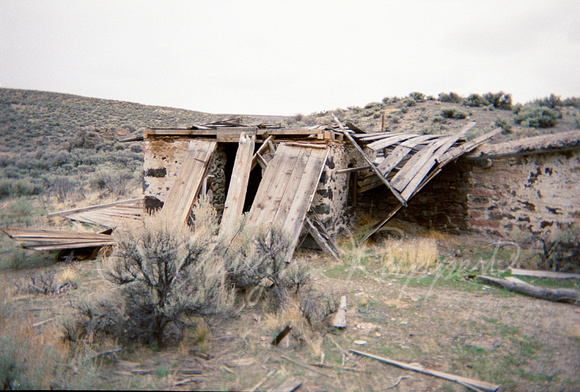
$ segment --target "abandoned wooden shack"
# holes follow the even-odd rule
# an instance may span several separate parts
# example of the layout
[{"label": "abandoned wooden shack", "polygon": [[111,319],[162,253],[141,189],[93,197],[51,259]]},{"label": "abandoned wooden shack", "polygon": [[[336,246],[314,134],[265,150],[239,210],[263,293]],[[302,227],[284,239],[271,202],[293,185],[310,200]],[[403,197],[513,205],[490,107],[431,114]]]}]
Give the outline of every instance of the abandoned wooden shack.
[{"label": "abandoned wooden shack", "polygon": [[[476,125],[472,122],[454,135],[420,135],[403,132],[367,133],[350,123],[342,124],[337,118],[333,124],[302,128],[285,128],[273,125],[243,125],[239,119],[229,119],[206,124],[195,124],[188,127],[147,129],[139,140],[143,140],[144,164],[143,198],[58,212],[48,215],[64,217],[74,224],[79,232],[42,232],[38,230],[4,229],[6,233],[27,248],[40,250],[51,249],[88,249],[115,243],[110,233],[117,225],[138,223],[145,212],[161,211],[172,219],[187,223],[193,203],[203,194],[214,206],[221,220],[220,235],[233,235],[229,230],[244,213],[248,225],[277,225],[292,241],[289,259],[298,243],[316,244],[337,259],[340,251],[333,241],[340,229],[348,226],[347,211],[368,214],[379,223],[366,229],[365,242],[394,216],[430,228],[455,233],[477,231],[508,237],[516,230],[535,233],[576,222],[580,217],[580,130],[498,144],[485,143],[500,132],[499,128],[468,141],[465,135]],[[82,224],[89,224],[99,228],[90,234]]]},{"label": "abandoned wooden shack", "polygon": [[230,120],[181,128],[149,129],[144,134],[144,204],[148,211],[160,209],[174,218],[186,223],[193,202],[201,194],[208,198],[220,215],[222,231],[226,231],[243,213],[247,213],[247,222],[253,225],[277,225],[292,239],[292,250],[298,243],[300,237],[309,234],[320,247],[337,258],[339,252],[332,240],[343,223],[345,212],[350,207],[357,208],[360,200],[364,203],[366,192],[379,188],[378,199],[394,198],[395,204],[384,213],[378,214],[384,220],[370,230],[365,240],[379,229],[447,165],[482,144],[502,130],[497,129],[468,142],[464,135],[476,125],[471,123],[455,135],[420,135],[409,133],[365,133],[352,124],[344,125],[336,118],[336,124],[292,129],[264,125],[244,126],[239,122]]}]

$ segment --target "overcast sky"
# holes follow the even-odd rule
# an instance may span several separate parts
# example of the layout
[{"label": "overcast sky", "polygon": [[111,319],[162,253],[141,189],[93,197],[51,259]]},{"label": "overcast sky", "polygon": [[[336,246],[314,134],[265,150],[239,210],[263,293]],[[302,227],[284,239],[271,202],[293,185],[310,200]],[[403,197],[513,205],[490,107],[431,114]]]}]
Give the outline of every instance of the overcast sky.
[{"label": "overcast sky", "polygon": [[391,96],[403,96],[413,91],[436,95],[441,92],[455,91],[463,95],[503,90],[512,94],[515,101],[522,102],[555,93],[564,97],[580,95],[580,1],[504,1],[429,0],[369,1],[360,0],[294,1],[162,1],[0,0],[0,87],[53,91],[219,113],[266,114],[292,114],[359,106]]}]

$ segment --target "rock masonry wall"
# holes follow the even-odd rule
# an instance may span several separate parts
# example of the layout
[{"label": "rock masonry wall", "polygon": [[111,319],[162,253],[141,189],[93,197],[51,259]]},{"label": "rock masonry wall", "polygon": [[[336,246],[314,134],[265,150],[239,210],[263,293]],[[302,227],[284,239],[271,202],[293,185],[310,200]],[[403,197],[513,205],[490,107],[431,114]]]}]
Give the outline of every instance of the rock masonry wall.
[{"label": "rock masonry wall", "polygon": [[470,220],[472,230],[509,237],[521,232],[525,233],[540,234],[571,223],[580,221],[580,150],[557,153],[546,153],[489,160],[487,165],[474,165],[472,173],[472,188],[469,194]]},{"label": "rock masonry wall", "polygon": [[[146,207],[150,206],[157,208],[164,202],[176,178],[189,143],[189,139],[166,137],[168,138],[147,139],[143,142],[144,164],[144,176],[143,189]],[[207,174],[213,176],[208,183],[208,195],[219,216],[223,213],[226,194],[226,187],[225,168],[227,159],[224,146],[219,144],[213,155],[209,165]]]}]

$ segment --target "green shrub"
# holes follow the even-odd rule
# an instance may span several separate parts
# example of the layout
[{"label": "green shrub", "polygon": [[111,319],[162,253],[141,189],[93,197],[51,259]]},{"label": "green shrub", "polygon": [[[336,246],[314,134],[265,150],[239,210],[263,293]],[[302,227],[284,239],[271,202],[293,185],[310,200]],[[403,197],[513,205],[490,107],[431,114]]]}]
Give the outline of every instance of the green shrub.
[{"label": "green shrub", "polygon": [[461,111],[454,108],[445,108],[440,111],[440,116],[444,118],[451,119],[463,119],[467,118],[467,114]]},{"label": "green shrub", "polygon": [[483,95],[483,99],[487,101],[492,107],[496,109],[507,110],[512,110],[512,99],[511,94],[507,94],[502,91],[496,93],[488,93]]},{"label": "green shrub", "polygon": [[528,104],[524,105],[519,105],[514,108],[514,121],[518,124],[520,124],[525,127],[544,128],[548,128],[556,126],[561,115],[558,111],[550,108],[533,104]]},{"label": "green shrub", "polygon": [[463,100],[463,105],[470,107],[479,107],[486,106],[490,104],[485,98],[478,94],[472,94]]},{"label": "green shrub", "polygon": [[416,101],[417,102],[423,102],[427,99],[426,98],[424,94],[419,92],[413,92],[409,94],[409,97]]},{"label": "green shrub", "polygon": [[403,102],[404,105],[408,107],[415,106],[417,103],[418,102],[414,99],[410,97],[406,97],[408,98],[404,98],[402,102]]},{"label": "green shrub", "polygon": [[563,101],[563,105],[566,107],[571,107],[580,108],[580,98],[576,97],[570,97],[568,98],[567,98]]},{"label": "green shrub", "polygon": [[[109,261],[110,265],[107,274],[108,280],[118,288],[115,294],[94,303],[79,304],[76,326],[79,337],[95,334],[95,336],[110,336],[125,344],[136,341],[161,346],[166,342],[166,329],[170,324],[180,332],[185,328],[193,326],[192,317],[205,317],[226,315],[232,309],[233,293],[226,284],[223,262],[212,253],[212,233],[205,229],[214,224],[200,225],[194,232],[185,226],[160,217],[146,218],[142,229],[118,230],[117,235],[117,246]],[[66,336],[74,335],[69,328],[65,332]]]},{"label": "green shrub", "polygon": [[440,93],[439,96],[438,100],[441,102],[456,103],[462,103],[464,99],[463,97],[458,94],[454,92],[452,92],[448,94],[446,93]]},{"label": "green shrub", "polygon": [[497,117],[494,123],[495,126],[497,127],[501,127],[505,133],[511,133],[512,129],[512,127],[510,123],[506,120],[500,117]]},{"label": "green shrub", "polygon": [[547,107],[553,109],[564,106],[564,102],[562,101],[561,97],[554,94],[552,94],[548,97],[546,97],[541,99],[537,99],[533,101],[533,104],[540,106]]}]

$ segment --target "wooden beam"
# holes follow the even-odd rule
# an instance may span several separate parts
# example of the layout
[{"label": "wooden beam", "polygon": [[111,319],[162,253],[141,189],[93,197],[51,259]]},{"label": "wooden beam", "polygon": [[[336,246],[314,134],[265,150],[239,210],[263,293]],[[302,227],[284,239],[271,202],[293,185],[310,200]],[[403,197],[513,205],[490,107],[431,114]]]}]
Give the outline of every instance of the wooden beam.
[{"label": "wooden beam", "polygon": [[111,207],[112,206],[116,206],[122,204],[126,204],[135,203],[143,200],[143,198],[136,198],[98,205],[79,208],[66,210],[47,214],[47,217],[66,215],[94,210]]},{"label": "wooden beam", "polygon": [[529,296],[554,302],[563,302],[580,303],[580,291],[573,289],[557,288],[537,287],[514,277],[508,277],[504,279],[485,276],[477,276],[477,280],[478,280],[484,283],[493,284],[504,288],[508,290]]},{"label": "wooden beam", "polygon": [[390,183],[382,174],[364,152],[364,151],[352,137],[347,131],[343,131],[344,136],[346,136],[354,147],[355,147],[367,162],[371,168],[400,202],[404,207],[408,206],[406,201],[397,190],[392,187]]},{"label": "wooden beam", "polygon": [[239,144],[233,168],[229,187],[220,226],[220,236],[226,236],[230,229],[233,227],[235,220],[242,216],[252,164],[252,158],[255,145],[255,135],[248,135],[242,132],[239,137]]},{"label": "wooden beam", "polygon": [[195,139],[190,142],[177,176],[170,190],[161,212],[178,221],[182,223],[187,223],[191,208],[199,193],[203,179],[205,176],[211,157],[217,146],[217,142],[208,140]]},{"label": "wooden beam", "polygon": [[350,352],[388,364],[407,370],[409,370],[455,382],[475,390],[479,390],[489,392],[495,392],[500,389],[501,385],[496,385],[476,380],[454,375],[425,368],[419,364],[410,364],[371,354],[351,349]]}]

